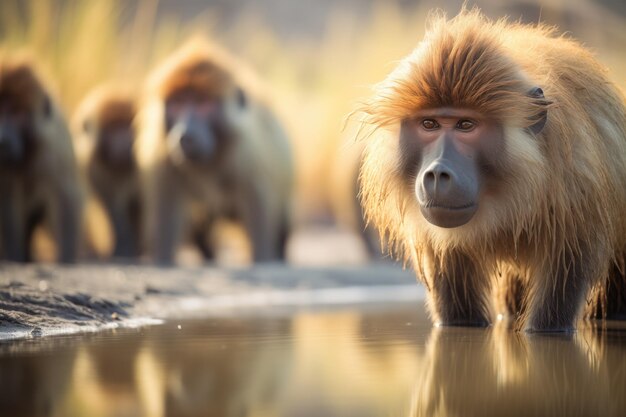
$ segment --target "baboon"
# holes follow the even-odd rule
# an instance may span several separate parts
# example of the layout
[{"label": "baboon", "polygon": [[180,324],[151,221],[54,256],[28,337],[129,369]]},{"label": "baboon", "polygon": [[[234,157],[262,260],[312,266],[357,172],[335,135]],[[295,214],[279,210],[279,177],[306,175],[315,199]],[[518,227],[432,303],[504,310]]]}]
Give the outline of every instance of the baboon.
[{"label": "baboon", "polygon": [[24,56],[12,56],[0,55],[0,231],[1,239],[0,258],[22,262],[31,261],[31,240],[35,227],[42,223],[49,225],[56,244],[57,257],[60,262],[71,262],[75,260],[81,219],[81,194],[72,142],[65,119],[29,59]]},{"label": "baboon", "polygon": [[453,19],[434,15],[423,41],[376,89],[372,97],[363,103],[364,123],[372,125],[361,170],[362,200],[367,214],[401,257],[411,262],[429,291],[429,309],[435,322],[442,325],[487,325],[493,321],[495,288],[503,285],[508,305],[517,309],[507,312],[515,328],[530,331],[571,331],[590,293],[610,280],[624,283],[622,266],[626,242],[626,112],[623,96],[594,57],[576,41],[560,35],[551,27],[488,20],[478,10],[464,10]]},{"label": "baboon", "polygon": [[139,172],[133,151],[135,139],[135,130],[133,124],[136,112],[136,104],[134,94],[120,86],[104,85],[90,93],[79,107],[74,122],[79,160],[92,192],[102,204],[109,218],[113,230],[114,240],[113,257],[136,258],[140,253],[140,237],[141,209],[140,205]]},{"label": "baboon", "polygon": [[[145,197],[147,243],[155,260],[162,264],[172,263],[175,250],[187,229],[198,243],[219,219],[236,220],[245,228],[250,238],[254,261],[282,260],[288,231],[292,180],[291,151],[283,130],[251,84],[246,84],[247,80],[232,57],[215,45],[196,39],[184,45],[151,74],[140,113],[140,128],[137,148]],[[213,248],[210,242],[202,250],[206,257],[211,257]]]}]

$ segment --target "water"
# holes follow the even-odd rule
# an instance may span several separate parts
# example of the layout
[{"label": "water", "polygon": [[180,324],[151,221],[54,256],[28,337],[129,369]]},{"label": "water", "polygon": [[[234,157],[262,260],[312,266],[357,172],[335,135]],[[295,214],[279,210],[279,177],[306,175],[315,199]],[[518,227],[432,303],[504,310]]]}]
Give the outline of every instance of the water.
[{"label": "water", "polygon": [[160,326],[103,333],[87,336],[57,337],[0,344],[0,416],[138,416],[285,417],[382,416],[595,416],[626,416],[626,324],[609,322],[604,330],[588,325],[572,336],[531,336],[514,333],[497,326],[489,329],[432,328],[420,303],[389,303],[385,305],[258,311],[194,321],[171,321]]}]

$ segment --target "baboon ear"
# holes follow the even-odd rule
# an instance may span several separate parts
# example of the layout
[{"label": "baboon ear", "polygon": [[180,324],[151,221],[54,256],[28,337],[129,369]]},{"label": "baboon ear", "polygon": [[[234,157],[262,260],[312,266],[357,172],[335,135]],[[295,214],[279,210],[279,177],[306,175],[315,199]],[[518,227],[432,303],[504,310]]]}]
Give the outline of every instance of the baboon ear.
[{"label": "baboon ear", "polygon": [[[548,112],[546,108],[538,114],[537,119],[532,125],[528,127],[529,131],[536,135],[540,133],[543,129],[547,121]],[[533,98],[537,99],[536,102],[542,105],[546,106],[551,103],[546,100],[544,94],[543,90],[539,87],[534,87],[529,90],[528,95]]]},{"label": "baboon ear", "polygon": [[247,97],[245,93],[241,87],[237,87],[236,96],[237,103],[240,108],[246,108],[248,103],[247,102]]},{"label": "baboon ear", "polygon": [[45,95],[43,100],[42,109],[42,110],[44,117],[49,118],[52,116],[52,104],[48,95]]}]

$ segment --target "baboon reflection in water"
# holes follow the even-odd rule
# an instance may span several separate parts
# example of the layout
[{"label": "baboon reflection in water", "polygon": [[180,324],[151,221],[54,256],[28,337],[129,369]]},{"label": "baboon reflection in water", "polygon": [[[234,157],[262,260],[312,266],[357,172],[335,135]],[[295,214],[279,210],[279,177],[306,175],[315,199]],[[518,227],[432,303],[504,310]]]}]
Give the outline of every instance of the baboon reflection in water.
[{"label": "baboon reflection in water", "polygon": [[626,399],[622,393],[626,382],[626,364],[622,359],[624,348],[623,340],[607,343],[610,333],[590,327],[583,328],[576,335],[537,335],[525,336],[506,329],[502,322],[492,329],[434,328],[430,334],[424,359],[425,372],[417,381],[412,401],[410,417],[427,416],[553,416],[623,416],[626,412]]}]

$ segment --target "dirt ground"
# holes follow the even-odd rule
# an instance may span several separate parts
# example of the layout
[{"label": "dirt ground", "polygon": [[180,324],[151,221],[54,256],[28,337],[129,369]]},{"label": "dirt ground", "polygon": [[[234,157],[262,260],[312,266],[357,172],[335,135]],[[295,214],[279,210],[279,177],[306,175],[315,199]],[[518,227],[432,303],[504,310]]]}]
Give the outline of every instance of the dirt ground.
[{"label": "dirt ground", "polygon": [[231,268],[205,266],[161,268],[141,265],[83,264],[68,266],[49,264],[0,264],[0,340],[14,339],[93,331],[109,328],[150,324],[166,319],[199,317],[248,309],[264,309],[270,306],[303,305],[325,303],[345,303],[418,298],[423,290],[416,284],[413,273],[391,262],[382,262],[343,266],[297,266],[281,264],[263,264],[250,267]]}]

